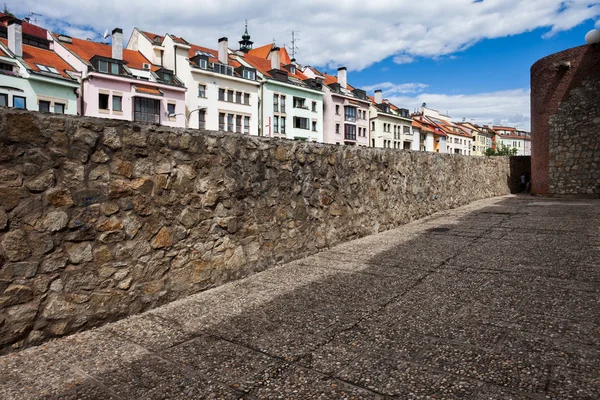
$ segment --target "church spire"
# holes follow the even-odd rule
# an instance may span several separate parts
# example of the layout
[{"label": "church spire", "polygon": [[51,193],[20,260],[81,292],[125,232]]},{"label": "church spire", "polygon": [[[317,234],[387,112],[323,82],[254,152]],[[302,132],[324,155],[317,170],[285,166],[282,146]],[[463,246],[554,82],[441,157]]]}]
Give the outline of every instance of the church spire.
[{"label": "church spire", "polygon": [[243,35],[242,34],[242,39],[243,40],[239,41],[240,46],[240,50],[246,53],[250,50],[252,49],[253,41],[250,40],[250,35],[248,32],[248,24],[246,19],[245,26],[245,31]]}]

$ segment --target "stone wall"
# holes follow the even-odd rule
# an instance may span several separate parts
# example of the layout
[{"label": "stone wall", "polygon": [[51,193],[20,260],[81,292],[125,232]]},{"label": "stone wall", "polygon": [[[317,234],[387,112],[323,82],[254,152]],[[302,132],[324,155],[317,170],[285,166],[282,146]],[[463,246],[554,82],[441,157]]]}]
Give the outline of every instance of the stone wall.
[{"label": "stone wall", "polygon": [[440,210],[452,208],[482,198],[507,194],[510,169],[508,160],[502,157],[482,158],[316,144],[212,132],[177,129],[116,121],[51,115],[0,109],[0,347],[5,351],[42,342],[48,338],[81,330],[132,314],[317,251],[343,241],[386,230]]},{"label": "stone wall", "polygon": [[532,155],[532,193],[553,196],[579,196],[600,197],[600,103],[599,99],[600,81],[600,45],[586,45],[573,48],[548,56],[536,62],[531,69]]}]

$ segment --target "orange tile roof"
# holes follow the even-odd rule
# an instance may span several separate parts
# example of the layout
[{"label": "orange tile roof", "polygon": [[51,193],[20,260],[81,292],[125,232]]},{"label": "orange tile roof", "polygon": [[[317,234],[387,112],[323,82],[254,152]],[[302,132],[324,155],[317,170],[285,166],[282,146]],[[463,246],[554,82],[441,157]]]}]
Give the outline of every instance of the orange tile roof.
[{"label": "orange tile roof", "polygon": [[161,96],[164,94],[158,89],[144,86],[134,85],[136,92],[141,93]]},{"label": "orange tile roof", "polygon": [[164,39],[164,36],[155,34],[150,32],[144,31],[140,31],[141,33],[147,37],[150,41],[163,44],[162,43]]},{"label": "orange tile roof", "polygon": [[[26,34],[45,39],[47,39],[47,30],[40,27],[27,22],[28,21],[22,21],[22,30],[23,34]],[[12,20],[13,18],[6,14],[0,13],[0,20],[2,20],[2,24],[7,25],[8,21]]]},{"label": "orange tile roof", "polygon": [[0,56],[7,57],[9,56],[1,49],[0,50]]},{"label": "orange tile roof", "polygon": [[[268,59],[270,53],[272,49],[276,45],[272,44],[268,44],[251,50],[247,53],[255,57],[266,59]],[[283,65],[288,65],[292,63],[287,49],[284,47],[280,49],[280,60]]]},{"label": "orange tile roof", "polygon": [[[270,60],[265,59],[254,56],[249,53],[243,56],[244,60],[246,61],[264,75],[268,77],[273,77],[267,72],[272,69]],[[294,77],[302,81],[308,78],[298,69],[296,69],[296,73],[293,74],[286,70],[284,71],[288,72],[288,76]],[[286,64],[280,63],[280,69],[284,70],[283,66]]]},{"label": "orange tile roof", "polygon": [[[72,43],[61,43],[62,45],[85,61],[85,62],[89,62],[93,57],[98,56],[109,58],[112,58],[112,45],[74,38],[72,38]],[[123,60],[127,67],[137,69],[143,69],[143,63],[151,64],[149,60],[137,51],[127,49],[123,49]]]},{"label": "orange tile roof", "polygon": [[[71,79],[65,71],[70,71],[75,72],[75,70],[64,60],[52,50],[44,49],[24,44],[22,47],[23,53],[23,59],[33,72],[42,72],[36,64],[38,64],[54,68],[58,71],[61,77]],[[8,46],[6,39],[0,39],[0,40],[4,45]],[[52,73],[47,73],[51,76],[52,76]]]}]

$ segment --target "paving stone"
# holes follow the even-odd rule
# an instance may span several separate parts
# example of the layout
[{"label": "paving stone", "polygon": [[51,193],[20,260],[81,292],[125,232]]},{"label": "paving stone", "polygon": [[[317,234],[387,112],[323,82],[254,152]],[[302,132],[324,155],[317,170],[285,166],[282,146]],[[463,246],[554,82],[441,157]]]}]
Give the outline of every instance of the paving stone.
[{"label": "paving stone", "polygon": [[592,222],[600,218],[600,202],[584,210],[568,201],[555,201],[558,205],[534,206],[545,201],[524,196],[485,201],[423,220],[398,229],[343,244],[310,257],[274,267],[250,277],[202,292],[131,318],[0,358],[0,399],[106,399],[283,398],[534,399],[600,399],[600,272],[597,251],[600,235]]},{"label": "paving stone", "polygon": [[277,368],[266,371],[257,382],[256,388],[249,393],[258,398],[281,399],[384,399],[384,396],[361,388],[350,385],[340,381],[300,367],[292,366],[285,368]]},{"label": "paving stone", "polygon": [[250,388],[244,386],[245,380],[248,376],[254,375],[271,366],[282,363],[278,360],[240,345],[208,335],[204,335],[161,352],[163,357],[177,363],[186,365],[213,380],[218,381],[240,390],[249,390]]}]

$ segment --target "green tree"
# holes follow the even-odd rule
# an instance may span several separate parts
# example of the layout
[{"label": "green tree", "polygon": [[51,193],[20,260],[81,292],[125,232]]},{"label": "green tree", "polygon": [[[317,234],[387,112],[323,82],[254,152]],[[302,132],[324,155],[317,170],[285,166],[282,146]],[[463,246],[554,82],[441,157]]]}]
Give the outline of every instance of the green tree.
[{"label": "green tree", "polygon": [[502,145],[498,146],[496,150],[495,150],[491,148],[486,149],[485,155],[488,156],[513,156],[517,154],[518,153],[518,149],[514,148],[512,148],[504,144],[500,144]]}]

